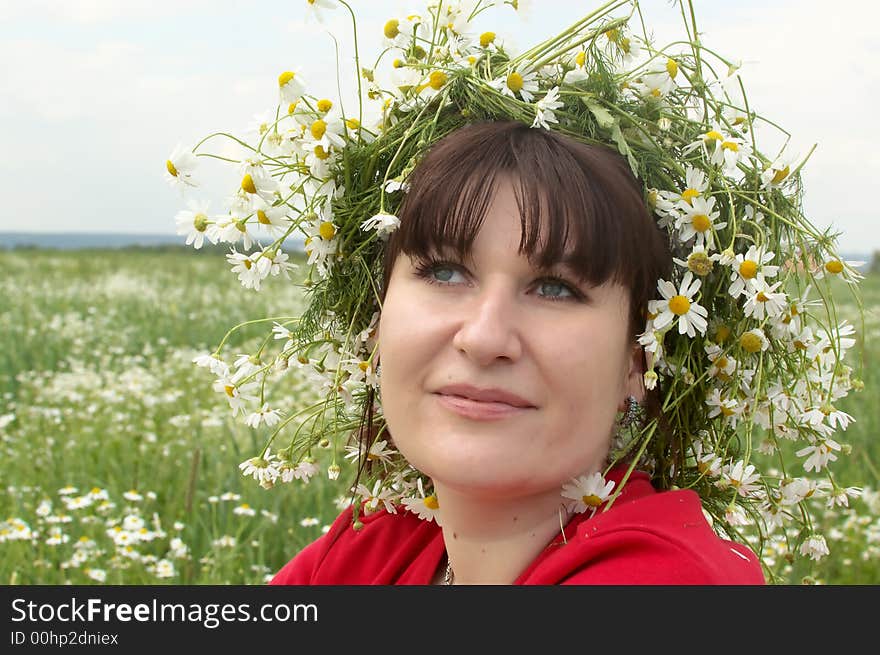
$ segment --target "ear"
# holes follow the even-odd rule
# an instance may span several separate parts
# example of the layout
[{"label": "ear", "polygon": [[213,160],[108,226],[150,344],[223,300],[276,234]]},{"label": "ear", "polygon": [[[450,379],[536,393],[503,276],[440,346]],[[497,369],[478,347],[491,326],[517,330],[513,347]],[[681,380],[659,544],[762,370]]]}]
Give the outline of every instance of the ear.
[{"label": "ear", "polygon": [[631,396],[641,403],[645,399],[646,391],[644,385],[644,374],[646,370],[646,363],[644,350],[639,343],[634,343],[630,351],[628,359],[628,364],[629,368],[624,383],[624,389],[627,397]]}]

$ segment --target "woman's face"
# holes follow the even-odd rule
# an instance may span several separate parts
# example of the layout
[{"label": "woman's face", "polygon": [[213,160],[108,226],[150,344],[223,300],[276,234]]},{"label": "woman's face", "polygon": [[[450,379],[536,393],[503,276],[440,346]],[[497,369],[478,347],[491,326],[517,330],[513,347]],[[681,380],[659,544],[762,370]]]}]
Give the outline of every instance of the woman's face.
[{"label": "woman's face", "polygon": [[629,295],[624,287],[610,282],[596,288],[581,282],[563,266],[551,271],[537,271],[518,250],[522,227],[512,185],[502,179],[466,262],[437,263],[420,272],[419,263],[401,254],[392,270],[379,325],[380,383],[383,410],[393,442],[412,465],[435,480],[459,491],[489,497],[534,495],[557,489],[572,476],[601,469],[608,450],[615,416],[629,394],[641,398],[641,355],[628,336]]}]

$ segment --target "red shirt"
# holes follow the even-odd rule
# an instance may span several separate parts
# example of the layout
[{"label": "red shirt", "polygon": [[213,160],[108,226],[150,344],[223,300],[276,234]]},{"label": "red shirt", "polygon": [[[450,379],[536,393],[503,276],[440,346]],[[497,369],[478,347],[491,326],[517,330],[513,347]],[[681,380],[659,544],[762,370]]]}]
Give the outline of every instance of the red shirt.
[{"label": "red shirt", "polygon": [[[646,474],[635,471],[610,509],[590,517],[588,513],[575,515],[564,528],[565,541],[560,533],[515,580],[514,584],[544,585],[575,584],[753,585],[766,583],[758,559],[749,547],[719,538],[704,519],[698,494],[689,490],[656,492]],[[364,527],[357,531],[353,529],[351,507],[340,514],[326,534],[302,550],[276,574],[269,584],[318,585],[430,585],[446,553],[441,528],[403,509],[394,515],[383,510],[361,518]],[[607,475],[619,483],[622,470]]]}]

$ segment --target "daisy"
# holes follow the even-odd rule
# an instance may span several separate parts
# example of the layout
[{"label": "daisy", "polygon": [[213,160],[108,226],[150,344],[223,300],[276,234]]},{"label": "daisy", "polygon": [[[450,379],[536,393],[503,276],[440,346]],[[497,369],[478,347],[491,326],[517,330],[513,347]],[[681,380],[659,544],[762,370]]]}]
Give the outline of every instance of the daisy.
[{"label": "daisy", "polygon": [[745,254],[737,254],[735,261],[731,263],[732,272],[730,278],[731,284],[727,292],[734,298],[746,293],[751,280],[755,279],[759,271],[765,277],[775,277],[779,267],[767,265],[775,255],[772,251],[764,253],[761,249],[751,245]]},{"label": "daisy", "polygon": [[746,465],[743,460],[739,460],[732,466],[726,465],[722,472],[722,481],[735,489],[740,496],[746,497],[753,496],[760,488],[761,474],[755,472],[755,466],[750,464]]},{"label": "daisy", "polygon": [[256,382],[240,384],[226,376],[222,376],[213,383],[213,390],[225,393],[234,417],[240,412],[244,412],[245,404],[256,400],[256,396],[252,395],[255,391],[257,386]]},{"label": "daisy", "polygon": [[381,212],[365,220],[360,226],[363,231],[375,230],[380,239],[384,240],[400,226],[400,219],[394,215]]},{"label": "daisy", "polygon": [[214,374],[221,377],[226,377],[229,373],[229,366],[221,359],[217,353],[211,353],[209,354],[203,354],[193,358],[192,362],[198,366],[208,368]]},{"label": "daisy", "polygon": [[829,550],[825,538],[820,535],[812,535],[801,545],[799,550],[802,555],[807,556],[816,561],[829,554]]},{"label": "daisy", "polygon": [[418,477],[417,484],[419,495],[418,497],[406,498],[400,499],[403,506],[409,511],[416,514],[420,519],[428,521],[435,521],[438,526],[442,526],[440,515],[439,503],[435,495],[431,494],[426,496],[423,486],[422,479]]},{"label": "daisy", "polygon": [[685,172],[685,189],[674,198],[670,200],[681,201],[690,205],[695,198],[702,197],[703,192],[707,191],[708,185],[705,174],[702,170],[687,165]]},{"label": "daisy", "polygon": [[827,466],[830,461],[836,461],[837,457],[833,452],[842,450],[840,444],[829,438],[821,439],[807,447],[797,451],[796,456],[801,457],[808,456],[803,465],[805,470],[818,472]]},{"label": "daisy", "polygon": [[157,578],[165,579],[174,577],[176,573],[173,563],[166,559],[161,559],[156,563],[154,571]]},{"label": "daisy", "polygon": [[[373,443],[368,450],[366,457],[368,461],[380,461],[384,463],[389,463],[391,457],[398,452],[386,447],[388,440],[381,440]],[[346,453],[345,458],[354,461],[359,457],[361,450],[359,445],[346,446]]]},{"label": "daisy", "polygon": [[285,233],[291,222],[287,214],[288,208],[286,205],[282,204],[272,206],[267,204],[261,199],[255,203],[257,206],[254,212],[259,226],[264,229],[274,237],[278,237]]},{"label": "daisy", "polygon": [[189,204],[189,209],[179,211],[175,217],[178,235],[187,235],[185,245],[192,245],[196,249],[201,249],[204,243],[207,229],[212,222],[208,215],[207,209],[208,203],[198,204],[191,201]]},{"label": "daisy", "polygon": [[251,507],[248,503],[243,503],[233,509],[233,514],[243,516],[253,516],[256,514],[256,510]]},{"label": "daisy", "polygon": [[280,74],[278,80],[280,101],[282,105],[287,106],[298,101],[305,91],[305,86],[301,76],[296,71],[285,71]]},{"label": "daisy", "polygon": [[726,226],[726,222],[715,223],[721,214],[717,211],[713,211],[716,201],[714,197],[693,197],[689,203],[680,200],[679,207],[682,212],[678,219],[677,229],[679,229],[682,242],[687,242],[696,236],[696,244],[701,246],[704,242],[709,250],[715,246],[713,232]]},{"label": "daisy", "polygon": [[268,454],[264,457],[253,457],[246,460],[238,466],[244,476],[250,476],[255,480],[261,483],[265,481],[273,481],[280,475],[277,458],[272,454]]},{"label": "daisy", "polygon": [[393,491],[388,488],[384,488],[380,489],[382,480],[376,480],[372,491],[362,484],[358,484],[356,492],[363,500],[365,514],[370,514],[379,510],[380,503],[388,513],[396,514],[397,512],[392,500]]},{"label": "daisy", "polygon": [[564,106],[563,102],[559,100],[559,87],[555,86],[547,92],[543,98],[535,103],[536,115],[531,127],[540,127],[550,130],[548,123],[559,123],[553,112],[560,107]]},{"label": "daisy", "polygon": [[192,177],[197,165],[197,158],[193,153],[177,145],[174,149],[169,157],[166,161],[166,167],[165,178],[172,186],[176,186],[182,190],[189,186],[197,186]]},{"label": "daisy", "polygon": [[249,255],[237,252],[233,249],[231,253],[226,255],[226,259],[232,266],[232,272],[237,274],[240,282],[246,288],[253,288],[256,292],[260,290],[261,282],[269,275],[271,264],[270,260],[260,256],[261,252],[254,252]]},{"label": "daisy", "polygon": [[714,388],[705,401],[706,405],[711,407],[707,417],[712,418],[720,415],[725,418],[725,422],[735,427],[739,417],[743,410],[735,398],[725,398],[720,389]]},{"label": "daisy", "polygon": [[143,496],[135,489],[131,489],[123,494],[123,498],[131,502],[139,502],[143,500]]},{"label": "daisy", "polygon": [[818,487],[815,481],[804,478],[795,478],[785,480],[781,482],[777,491],[779,501],[781,505],[786,507],[795,505],[813,496],[817,490]]},{"label": "daisy", "polygon": [[782,154],[773,162],[768,167],[761,175],[761,181],[765,189],[769,189],[776,188],[784,184],[789,178],[791,167],[795,157],[789,154]]},{"label": "daisy", "polygon": [[532,102],[534,98],[533,93],[539,90],[538,81],[537,83],[535,71],[518,71],[514,70],[507,75],[506,78],[500,78],[490,83],[492,87],[499,90],[504,94],[516,98],[518,94],[525,102]]},{"label": "daisy", "polygon": [[257,428],[261,422],[266,424],[267,427],[272,427],[279,423],[281,419],[280,411],[276,409],[270,409],[268,403],[264,403],[258,411],[252,413],[247,417],[246,422],[247,425],[253,428]]},{"label": "daisy", "polygon": [[835,256],[831,256],[825,260],[820,268],[812,273],[816,279],[821,279],[825,277],[839,277],[850,284],[855,284],[860,280],[865,279],[858,269],[866,263],[863,261],[847,260],[843,260]]},{"label": "daisy", "polygon": [[836,487],[829,495],[826,507],[831,508],[836,506],[843,507],[849,507],[849,498],[856,498],[862,495],[863,491],[861,488],[855,487],[842,488]]},{"label": "daisy", "polygon": [[772,285],[768,285],[763,273],[757,272],[755,278],[749,280],[749,288],[742,293],[747,299],[743,308],[745,315],[758,320],[763,320],[765,316],[772,318],[781,316],[788,307],[787,295],[783,292],[774,292],[783,282],[779,281]]},{"label": "daisy", "polygon": [[303,527],[312,527],[320,524],[320,520],[315,517],[306,517],[300,520],[300,525]]},{"label": "daisy", "polygon": [[342,150],[346,144],[346,128],[344,122],[338,118],[323,117],[313,121],[309,126],[308,131],[312,139],[309,143],[310,148],[321,146],[324,151],[329,151],[334,148]]},{"label": "daisy", "polygon": [[694,296],[701,286],[701,279],[693,280],[693,274],[689,271],[684,275],[677,294],[675,287],[671,282],[664,280],[658,281],[658,289],[663,297],[658,306],[659,314],[654,320],[654,328],[660,330],[670,325],[677,319],[679,334],[686,334],[693,339],[696,331],[705,335],[708,311],[694,301]]},{"label": "daisy", "polygon": [[588,510],[595,511],[609,496],[615,485],[614,481],[606,482],[600,471],[589,475],[583,475],[577,478],[572,478],[571,482],[564,485],[561,494],[564,498],[569,499],[566,503],[568,511],[582,513]]}]

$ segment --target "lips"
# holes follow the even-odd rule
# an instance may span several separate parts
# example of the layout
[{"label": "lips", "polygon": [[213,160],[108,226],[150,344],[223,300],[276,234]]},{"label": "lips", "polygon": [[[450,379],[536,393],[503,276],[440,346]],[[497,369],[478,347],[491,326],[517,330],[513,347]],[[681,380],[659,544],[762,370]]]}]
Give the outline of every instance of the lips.
[{"label": "lips", "polygon": [[520,408],[534,408],[535,406],[527,400],[511,392],[502,389],[494,388],[480,388],[465,384],[454,384],[444,386],[436,391],[437,394],[451,396],[457,396],[474,401],[486,403],[501,403]]}]

